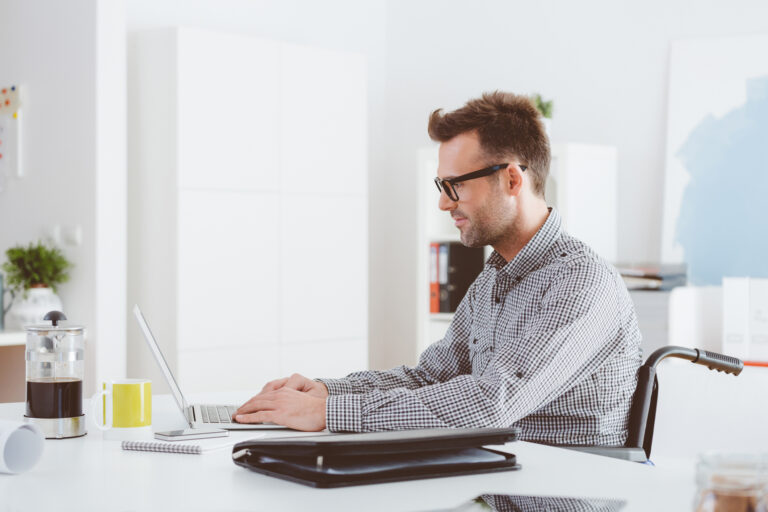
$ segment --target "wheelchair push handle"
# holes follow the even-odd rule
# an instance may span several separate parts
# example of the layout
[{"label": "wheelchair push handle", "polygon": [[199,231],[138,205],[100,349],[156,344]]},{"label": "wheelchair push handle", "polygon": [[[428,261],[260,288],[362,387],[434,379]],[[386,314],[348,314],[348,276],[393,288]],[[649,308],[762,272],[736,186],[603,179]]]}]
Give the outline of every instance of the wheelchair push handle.
[{"label": "wheelchair push handle", "polygon": [[658,363],[663,359],[667,357],[674,357],[688,360],[695,364],[707,366],[711,370],[735,375],[739,375],[743,369],[743,362],[739,359],[729,356],[713,352],[706,351],[694,348],[675,346],[667,346],[659,349],[652,353],[647,360],[644,366],[655,368]]},{"label": "wheelchair push handle", "polygon": [[698,360],[694,361],[694,363],[705,365],[711,370],[722,371],[729,374],[739,375],[743,369],[743,362],[737,358],[717,353],[696,349],[699,353]]}]

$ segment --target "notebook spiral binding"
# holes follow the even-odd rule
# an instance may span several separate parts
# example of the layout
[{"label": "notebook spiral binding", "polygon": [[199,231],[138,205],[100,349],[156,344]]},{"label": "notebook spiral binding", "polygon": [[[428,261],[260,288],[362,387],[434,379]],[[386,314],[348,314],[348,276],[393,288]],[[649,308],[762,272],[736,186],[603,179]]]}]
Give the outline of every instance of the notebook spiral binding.
[{"label": "notebook spiral binding", "polygon": [[185,445],[165,443],[141,441],[123,441],[121,445],[124,450],[161,452],[168,453],[197,454],[202,454],[202,447],[198,445]]}]

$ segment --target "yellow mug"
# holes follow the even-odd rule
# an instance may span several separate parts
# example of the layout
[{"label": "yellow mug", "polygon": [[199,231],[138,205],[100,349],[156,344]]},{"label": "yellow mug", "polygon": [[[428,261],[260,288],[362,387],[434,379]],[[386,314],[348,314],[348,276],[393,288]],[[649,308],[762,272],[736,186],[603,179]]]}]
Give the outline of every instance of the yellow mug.
[{"label": "yellow mug", "polygon": [[118,379],[103,383],[102,390],[96,393],[91,400],[91,416],[97,428],[104,431],[112,429],[143,429],[151,426],[152,398],[151,381],[147,379]]}]

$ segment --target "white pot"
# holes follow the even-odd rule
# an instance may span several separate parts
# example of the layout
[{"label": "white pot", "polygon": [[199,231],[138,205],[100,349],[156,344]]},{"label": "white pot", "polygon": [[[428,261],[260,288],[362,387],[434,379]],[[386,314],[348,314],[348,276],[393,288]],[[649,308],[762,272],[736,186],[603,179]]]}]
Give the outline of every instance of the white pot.
[{"label": "white pot", "polygon": [[5,328],[8,330],[20,330],[29,325],[40,324],[44,322],[43,317],[50,311],[55,310],[62,311],[62,303],[59,297],[55,294],[51,288],[32,288],[26,291],[26,298],[22,292],[14,298],[12,305],[6,316],[6,324]]}]

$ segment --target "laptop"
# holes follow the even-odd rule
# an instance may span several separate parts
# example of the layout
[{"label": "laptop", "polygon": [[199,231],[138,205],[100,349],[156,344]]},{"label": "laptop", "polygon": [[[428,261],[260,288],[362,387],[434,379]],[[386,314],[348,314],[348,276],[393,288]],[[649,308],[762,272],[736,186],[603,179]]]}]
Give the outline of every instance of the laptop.
[{"label": "laptop", "polygon": [[199,404],[189,405],[179,387],[138,305],[134,305],[133,311],[145,339],[172,392],[176,402],[184,415],[191,428],[218,428],[230,430],[286,429],[288,428],[272,423],[250,424],[242,424],[231,421],[232,416],[239,407],[232,405],[213,405]]}]

